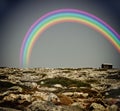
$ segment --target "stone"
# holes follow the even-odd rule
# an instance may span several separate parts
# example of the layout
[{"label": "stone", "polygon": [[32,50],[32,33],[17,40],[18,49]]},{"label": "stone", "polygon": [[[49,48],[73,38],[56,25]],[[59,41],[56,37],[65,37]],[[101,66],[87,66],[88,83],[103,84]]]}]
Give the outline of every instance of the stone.
[{"label": "stone", "polygon": [[47,104],[43,103],[45,102],[38,101],[34,101],[33,103],[32,101],[32,104],[28,106],[25,110],[26,111],[47,111],[47,107],[48,109]]},{"label": "stone", "polygon": [[106,109],[109,111],[118,111],[118,106],[114,104],[110,106]]},{"label": "stone", "polygon": [[28,87],[32,89],[37,88],[37,83],[33,82],[24,82],[24,86]]},{"label": "stone", "polygon": [[13,94],[9,94],[9,95],[4,97],[3,100],[4,101],[15,101],[18,97],[18,95]]},{"label": "stone", "polygon": [[39,91],[40,90],[41,92],[41,90],[44,91],[52,92],[57,90],[57,88],[51,87],[39,87],[41,86],[37,87]]},{"label": "stone", "polygon": [[48,101],[53,103],[56,104],[60,103],[60,98],[59,100],[58,96],[53,93],[50,93],[48,99]]},{"label": "stone", "polygon": [[19,93],[23,92],[23,89],[21,87],[17,86],[14,86],[8,89],[13,92],[19,92]]},{"label": "stone", "polygon": [[105,111],[105,107],[103,105],[96,103],[92,103],[90,106],[90,110],[95,111]]},{"label": "stone", "polygon": [[58,88],[62,88],[64,87],[60,84],[56,84],[52,86],[54,86],[54,87]]},{"label": "stone", "polygon": [[31,102],[32,99],[30,95],[28,94],[9,94],[9,95],[4,97],[3,100],[4,101],[8,101],[15,102],[17,99],[17,102],[21,104],[22,103],[26,101],[29,102]]},{"label": "stone", "polygon": [[67,111],[84,111],[79,105],[75,105],[70,107],[69,107]]},{"label": "stone", "polygon": [[45,84],[44,81],[41,81],[40,83],[41,85]]},{"label": "stone", "polygon": [[78,92],[74,92],[74,96],[77,97],[84,97],[84,98],[88,97],[88,93]]},{"label": "stone", "polygon": [[31,96],[38,100],[41,100],[48,101],[49,94],[45,92],[41,92],[37,91]]},{"label": "stone", "polygon": [[19,103],[23,103],[24,101],[31,102],[32,98],[30,94],[19,94],[19,98],[18,96],[19,100],[20,98]]},{"label": "stone", "polygon": [[62,95],[69,96],[73,96],[75,94],[72,92],[65,92],[61,94],[64,94]]},{"label": "stone", "polygon": [[70,106],[79,106],[81,109],[85,109],[86,107],[84,102],[75,102]]}]

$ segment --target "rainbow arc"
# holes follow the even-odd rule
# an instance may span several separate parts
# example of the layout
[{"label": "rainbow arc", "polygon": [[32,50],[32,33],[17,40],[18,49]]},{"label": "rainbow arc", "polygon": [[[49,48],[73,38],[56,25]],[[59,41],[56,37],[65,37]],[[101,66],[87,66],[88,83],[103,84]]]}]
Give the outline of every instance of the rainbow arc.
[{"label": "rainbow arc", "polygon": [[29,63],[30,59],[30,54],[31,56],[32,49],[35,43],[42,33],[50,27],[57,24],[67,22],[74,22],[78,23],[83,24],[95,30],[101,34],[115,47],[118,52],[120,52],[120,37],[118,33],[109,25],[99,18],[91,14],[84,11],[73,9],[59,9],[61,10],[56,10],[48,13],[39,18],[30,28],[26,34],[23,40],[20,51],[20,65],[23,66],[27,67]]}]

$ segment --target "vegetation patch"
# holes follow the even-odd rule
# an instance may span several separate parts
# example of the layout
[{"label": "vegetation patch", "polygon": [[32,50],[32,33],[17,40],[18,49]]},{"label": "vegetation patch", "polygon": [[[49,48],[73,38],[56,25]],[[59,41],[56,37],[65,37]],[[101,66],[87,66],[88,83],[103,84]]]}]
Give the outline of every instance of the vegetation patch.
[{"label": "vegetation patch", "polygon": [[109,69],[102,68],[98,68],[100,69],[96,69],[93,71],[107,71]]},{"label": "vegetation patch", "polygon": [[55,68],[58,70],[65,70],[74,71],[78,71],[82,69],[83,68]]},{"label": "vegetation patch", "polygon": [[91,83],[99,83],[99,81],[95,79],[89,79],[87,80],[86,81],[86,82]]},{"label": "vegetation patch", "polygon": [[10,82],[4,81],[0,81],[0,88],[9,88],[13,86],[14,86],[14,84]]},{"label": "vegetation patch", "polygon": [[40,73],[40,74],[42,77],[43,78],[48,75],[44,73]]},{"label": "vegetation patch", "polygon": [[63,70],[62,73],[71,73],[71,70]]},{"label": "vegetation patch", "polygon": [[6,91],[8,88],[15,86],[16,85],[12,83],[7,81],[0,81],[0,92]]},{"label": "vegetation patch", "polygon": [[56,77],[54,78],[49,78],[39,81],[38,84],[41,84],[41,82],[44,82],[43,86],[47,86],[50,87],[56,84],[61,84],[62,86],[69,87],[73,86],[76,87],[90,87],[90,84],[80,81],[76,80],[68,79],[70,78],[60,77]]},{"label": "vegetation patch", "polygon": [[7,79],[7,76],[5,75],[0,75],[0,79]]},{"label": "vegetation patch", "polygon": [[61,94],[56,95],[59,97],[61,105],[69,105],[73,103],[73,102],[71,98]]}]

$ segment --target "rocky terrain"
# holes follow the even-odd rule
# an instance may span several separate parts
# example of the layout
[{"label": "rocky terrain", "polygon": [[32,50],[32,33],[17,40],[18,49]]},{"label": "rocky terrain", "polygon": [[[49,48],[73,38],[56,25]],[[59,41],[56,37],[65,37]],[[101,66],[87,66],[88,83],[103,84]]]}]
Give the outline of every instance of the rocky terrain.
[{"label": "rocky terrain", "polygon": [[7,68],[4,67],[0,68],[0,111],[120,111],[120,69],[107,69],[85,68],[79,68],[75,69],[71,68],[58,68],[54,69],[44,68],[19,69],[17,68]]}]

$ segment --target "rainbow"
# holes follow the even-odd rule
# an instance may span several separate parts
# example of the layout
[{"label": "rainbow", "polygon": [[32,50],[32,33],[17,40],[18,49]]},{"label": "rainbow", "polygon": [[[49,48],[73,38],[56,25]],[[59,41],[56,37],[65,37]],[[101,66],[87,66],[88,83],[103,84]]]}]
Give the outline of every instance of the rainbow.
[{"label": "rainbow", "polygon": [[50,27],[56,24],[67,22],[74,22],[86,25],[87,26],[92,28],[103,35],[108,41],[110,41],[113,46],[120,52],[120,35],[110,26],[102,20],[99,18],[91,14],[84,11],[79,10],[75,9],[60,9],[48,13],[39,18],[30,28],[26,34],[23,40],[20,51],[20,66],[24,66],[27,67],[29,63],[31,52],[33,47],[35,43],[42,33]]}]

